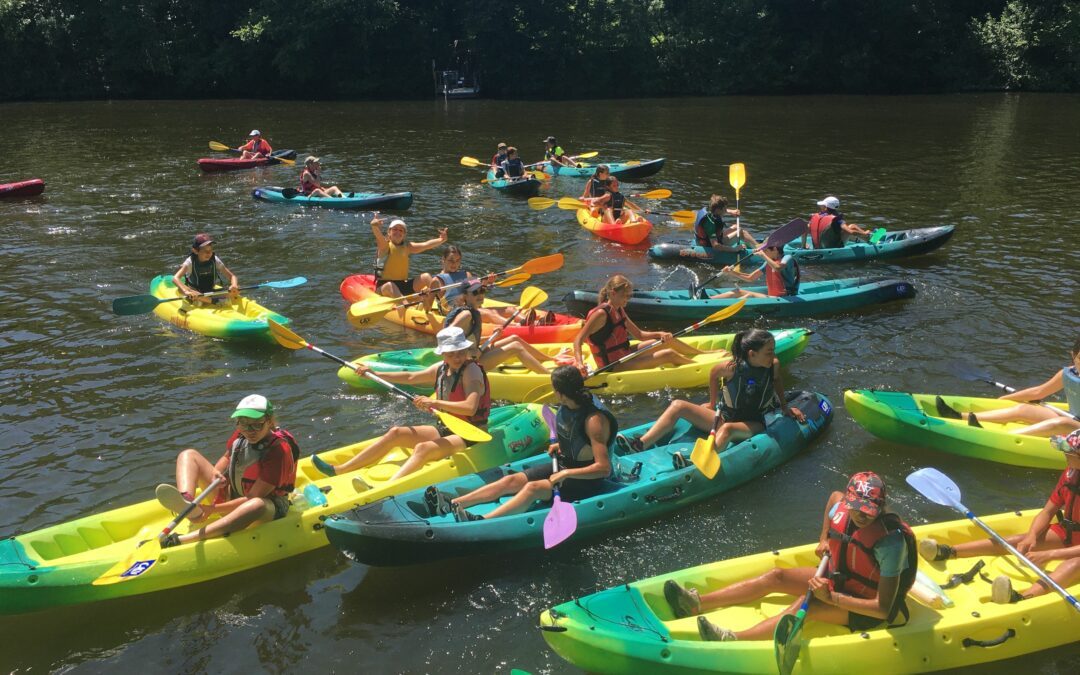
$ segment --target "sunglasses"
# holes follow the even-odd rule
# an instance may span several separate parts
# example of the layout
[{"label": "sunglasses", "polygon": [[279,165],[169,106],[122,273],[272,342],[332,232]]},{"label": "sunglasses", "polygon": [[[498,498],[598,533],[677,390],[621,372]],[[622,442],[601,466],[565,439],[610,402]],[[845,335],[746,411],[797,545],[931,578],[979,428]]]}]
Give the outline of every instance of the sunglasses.
[{"label": "sunglasses", "polygon": [[472,296],[481,295],[486,294],[487,290],[487,289],[482,287],[476,290],[469,291]]},{"label": "sunglasses", "polygon": [[259,431],[266,423],[265,418],[255,421],[247,421],[237,420],[237,426],[238,428],[245,431]]}]

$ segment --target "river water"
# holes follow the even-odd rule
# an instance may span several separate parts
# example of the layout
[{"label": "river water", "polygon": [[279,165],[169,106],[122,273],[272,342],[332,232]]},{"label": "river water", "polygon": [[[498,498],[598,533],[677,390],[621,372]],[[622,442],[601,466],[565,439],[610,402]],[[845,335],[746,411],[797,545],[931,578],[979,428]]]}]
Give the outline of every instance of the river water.
[{"label": "river water", "polygon": [[[400,419],[421,420],[386,395],[355,396],[336,378],[336,366],[310,353],[238,346],[181,332],[150,316],[115,317],[108,308],[113,297],[143,293],[151,276],[175,271],[196,231],[213,233],[218,253],[245,283],[305,275],[307,286],[260,294],[261,301],[291,318],[302,336],[344,356],[428,344],[429,339],[383,323],[360,333],[348,325],[337,284],[348,274],[370,271],[374,252],[367,216],[254,202],[249,193],[256,185],[295,185],[297,171],[286,167],[204,176],[194,166],[210,139],[237,145],[251,127],[261,128],[274,146],[322,156],[327,181],[356,191],[414,190],[410,236],[424,240],[446,226],[472,270],[500,270],[561,248],[567,255],[564,269],[536,280],[550,292],[554,309],[566,290],[598,287],[611,272],[624,272],[641,288],[682,287],[709,269],[649,264],[643,253],[590,237],[566,210],[537,212],[480,184],[480,171],[458,166],[462,154],[486,159],[501,139],[519,146],[526,161],[536,161],[549,133],[571,152],[599,150],[600,160],[668,158],[666,169],[635,188],[671,188],[670,209],[698,208],[714,190],[730,195],[726,164],[745,161],[748,175],[741,199],[745,226],[763,229],[809,213],[824,194],[838,195],[849,221],[894,228],[955,223],[955,238],[937,253],[892,264],[804,268],[804,280],[870,273],[910,279],[918,297],[856,314],[787,322],[816,330],[811,345],[787,372],[788,386],[820,390],[836,403],[835,423],[815,447],[762,479],[662,521],[541,554],[499,556],[402,569],[378,569],[352,564],[330,548],[216,582],[151,596],[0,619],[0,671],[246,671],[493,672],[571,672],[534,629],[540,609],[612,585],[709,561],[811,541],[819,531],[822,503],[856,470],[873,469],[890,484],[891,506],[914,524],[954,517],[908,489],[902,478],[918,466],[935,465],[959,482],[969,507],[984,514],[1043,504],[1056,476],[1050,472],[980,462],[881,442],[858,427],[842,408],[842,389],[860,387],[993,396],[992,389],[949,376],[948,362],[963,357],[1017,387],[1040,383],[1063,364],[1080,327],[1075,301],[1080,293],[1080,163],[1080,96],[991,95],[922,97],[669,99],[563,103],[469,101],[444,103],[158,102],[18,104],[0,106],[0,183],[42,176],[49,186],[40,199],[0,202],[0,355],[3,444],[0,448],[0,537],[16,534],[151,497],[154,484],[170,480],[176,451],[192,446],[216,456],[231,428],[228,413],[245,393],[264,392],[307,452],[373,436]],[[654,418],[674,394],[667,392],[612,400],[624,427]],[[1080,648],[1076,645],[1024,658],[1031,672],[1077,672]],[[687,231],[661,223],[653,241],[684,238]],[[580,184],[561,178],[545,195],[577,194]],[[438,270],[432,252],[414,259],[414,269]],[[1012,672],[1019,665],[1005,662],[978,672]]]}]

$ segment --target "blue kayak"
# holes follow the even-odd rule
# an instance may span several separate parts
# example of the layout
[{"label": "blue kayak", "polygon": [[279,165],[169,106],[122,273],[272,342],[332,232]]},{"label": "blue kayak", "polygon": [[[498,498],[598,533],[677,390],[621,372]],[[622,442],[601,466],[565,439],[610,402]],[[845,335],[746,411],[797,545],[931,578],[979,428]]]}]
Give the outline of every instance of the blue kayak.
[{"label": "blue kayak", "polygon": [[315,197],[302,195],[295,189],[276,187],[260,187],[253,190],[253,198],[275,203],[285,203],[339,209],[361,209],[375,207],[390,210],[405,210],[411,206],[413,199],[412,192],[380,193],[349,192],[340,197]]},{"label": "blue kayak", "polygon": [[[684,420],[658,445],[639,453],[612,457],[612,475],[603,481],[601,494],[574,502],[578,526],[570,541],[585,539],[657,517],[727,491],[764,474],[795,456],[820,435],[831,419],[832,406],[825,396],[811,392],[788,392],[789,404],[802,410],[808,419],[802,424],[777,412],[766,413],[766,431],[724,450],[720,472],[710,481],[689,460],[695,441],[706,436]],[[492,519],[457,522],[452,514],[432,514],[425,502],[423,489],[413,490],[336,515],[325,521],[328,541],[357,563],[382,566],[416,564],[456,557],[543,548],[543,525],[551,503],[536,502],[527,512]],[[509,474],[552,461],[546,454],[438,484],[436,489],[455,498],[498,480]],[[481,516],[497,507],[496,502],[469,507],[470,512]],[[623,431],[624,436],[639,437],[652,423]]]},{"label": "blue kayak", "polygon": [[[652,160],[608,163],[610,175],[622,181],[633,181],[653,175],[659,172],[664,166],[666,159],[660,158]],[[534,167],[540,171],[555,176],[563,177],[588,178],[594,175],[596,164],[579,163],[576,167],[569,167],[544,162]]]},{"label": "blue kayak", "polygon": [[496,179],[493,171],[489,170],[487,173],[488,184],[499,192],[516,196],[532,196],[538,193],[541,181],[531,176],[515,179],[506,179],[504,178]]}]

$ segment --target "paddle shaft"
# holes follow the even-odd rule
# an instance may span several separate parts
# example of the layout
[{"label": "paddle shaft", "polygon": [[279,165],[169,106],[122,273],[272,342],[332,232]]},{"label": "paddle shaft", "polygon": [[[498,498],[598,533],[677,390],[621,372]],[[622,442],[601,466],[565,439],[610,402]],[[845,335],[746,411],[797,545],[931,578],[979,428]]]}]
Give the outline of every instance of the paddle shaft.
[{"label": "paddle shaft", "polygon": [[[402,397],[410,401],[414,401],[417,396],[379,377],[369,370],[363,376],[376,382]],[[355,371],[355,364],[322,349],[305,341],[303,346]]]},{"label": "paddle shaft", "polygon": [[[538,261],[549,259],[557,255],[560,257],[558,265],[549,269],[544,269],[535,273],[544,273],[552,271],[562,266],[561,254],[554,254],[550,256],[544,256],[540,258],[534,258],[519,266],[502,272],[494,273],[489,276],[510,276],[521,273],[526,273],[533,274],[527,270],[530,265]],[[419,297],[428,291],[424,291],[398,297],[390,297],[382,296],[387,303],[394,304],[410,298]],[[439,290],[444,291],[450,288],[460,287],[471,283],[477,279],[467,279],[460,282],[440,286]]]},{"label": "paddle shaft", "polygon": [[[1031,402],[1046,408],[1061,416],[1070,418],[1074,420],[1080,420],[1077,416],[1068,411],[1062,410],[1042,401]],[[1014,393],[1019,390],[1006,384],[996,381],[989,377],[980,379],[1008,393]]]},{"label": "paddle shaft", "polygon": [[[645,352],[663,345],[662,341],[657,340],[650,344],[626,355],[617,360],[589,373],[585,379],[587,379],[628,361]],[[693,331],[708,323],[707,318],[693,324],[673,334],[671,339],[675,339]]]},{"label": "paddle shaft", "polygon": [[518,307],[512,315],[505,321],[501,327],[494,331],[492,333],[483,344],[480,348],[481,353],[487,351],[497,336],[517,318],[522,311],[523,307]]},{"label": "paddle shaft", "polygon": [[212,481],[202,492],[195,496],[189,505],[182,511],[159,533],[158,538],[159,543],[184,519],[198,506],[200,501],[213,491],[225,480],[224,476],[220,476]]}]

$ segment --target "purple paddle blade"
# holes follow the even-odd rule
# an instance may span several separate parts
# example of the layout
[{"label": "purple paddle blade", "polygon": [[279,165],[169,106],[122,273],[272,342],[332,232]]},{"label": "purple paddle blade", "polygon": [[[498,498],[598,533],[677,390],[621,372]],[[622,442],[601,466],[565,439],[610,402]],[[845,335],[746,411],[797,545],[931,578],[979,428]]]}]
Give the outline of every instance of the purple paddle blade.
[{"label": "purple paddle blade", "polygon": [[577,527],[577,516],[573,505],[562,501],[556,488],[552,506],[544,522],[543,528],[544,542],[545,549],[549,549],[563,542],[575,532]]}]

